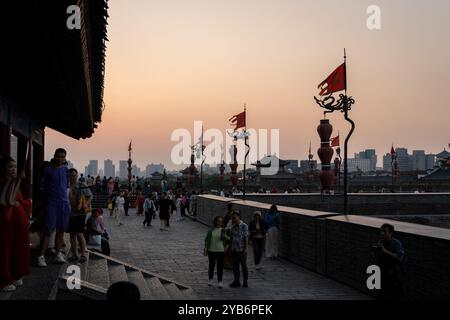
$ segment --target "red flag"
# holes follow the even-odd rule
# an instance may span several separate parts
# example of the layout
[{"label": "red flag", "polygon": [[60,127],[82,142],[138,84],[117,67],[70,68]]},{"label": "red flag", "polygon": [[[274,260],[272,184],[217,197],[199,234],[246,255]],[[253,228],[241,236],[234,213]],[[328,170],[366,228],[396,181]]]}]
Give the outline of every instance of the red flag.
[{"label": "red flag", "polygon": [[331,147],[338,147],[340,146],[339,135],[331,139]]},{"label": "red flag", "polygon": [[229,120],[232,124],[236,126],[235,129],[236,130],[238,129],[246,126],[246,112],[244,111],[230,118]]},{"label": "red flag", "polygon": [[396,153],[393,147],[392,145],[391,150],[390,152],[391,156],[395,154]]},{"label": "red flag", "polygon": [[132,142],[131,140],[128,148],[129,153],[131,150],[132,152]]},{"label": "red flag", "polygon": [[[323,82],[319,84],[318,88],[321,90],[319,94],[320,96],[331,94],[331,93],[341,91],[346,89],[346,64],[344,63],[341,65],[332,72]],[[326,84],[327,86],[324,85]]]}]

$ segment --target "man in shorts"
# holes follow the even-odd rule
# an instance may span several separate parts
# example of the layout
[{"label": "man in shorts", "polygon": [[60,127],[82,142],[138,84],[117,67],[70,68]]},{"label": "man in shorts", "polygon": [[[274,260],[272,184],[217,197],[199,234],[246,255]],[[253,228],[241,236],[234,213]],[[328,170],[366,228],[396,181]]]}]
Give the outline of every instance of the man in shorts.
[{"label": "man in shorts", "polygon": [[70,211],[68,198],[69,176],[66,159],[66,151],[60,148],[55,151],[54,156],[49,165],[45,168],[43,173],[40,187],[45,203],[44,234],[41,241],[40,254],[38,257],[37,265],[40,267],[47,267],[44,255],[47,249],[49,240],[49,235],[56,230],[55,243],[56,254],[54,262],[61,264],[66,262],[65,257],[61,250],[64,243],[64,233],[67,231]]}]

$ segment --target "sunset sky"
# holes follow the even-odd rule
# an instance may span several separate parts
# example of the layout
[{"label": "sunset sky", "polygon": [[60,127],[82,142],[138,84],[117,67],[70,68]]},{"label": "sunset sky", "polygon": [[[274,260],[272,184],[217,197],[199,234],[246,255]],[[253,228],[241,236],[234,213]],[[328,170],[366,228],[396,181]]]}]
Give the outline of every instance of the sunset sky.
[{"label": "sunset sky", "polygon": [[[127,158],[128,142],[133,138],[133,161],[144,170],[146,164],[163,162],[170,169],[175,168],[170,159],[170,152],[175,143],[170,141],[172,130],[179,128],[193,129],[193,120],[203,120],[205,128],[217,128],[223,131],[228,127],[228,119],[247,105],[247,125],[253,128],[280,129],[281,158],[306,159],[311,139],[316,160],[319,139],[316,129],[323,114],[312,98],[318,94],[317,86],[343,61],[343,48],[347,48],[348,92],[357,101],[350,113],[357,126],[349,147],[349,154],[368,148],[376,148],[380,166],[382,155],[390,150],[391,144],[436,153],[442,151],[450,141],[449,123],[450,113],[448,94],[450,85],[450,0],[369,0],[177,0],[110,0],[105,86],[105,110],[102,121],[91,139],[77,141],[47,129],[46,158],[50,157],[56,147],[62,146],[68,149],[68,157],[81,171],[90,159],[98,159],[101,169],[105,158],[113,159],[118,170],[118,161]],[[373,3],[381,7],[381,31],[371,31],[366,28],[367,7]],[[329,116],[336,132],[341,131],[341,142],[349,127],[340,112]]]}]

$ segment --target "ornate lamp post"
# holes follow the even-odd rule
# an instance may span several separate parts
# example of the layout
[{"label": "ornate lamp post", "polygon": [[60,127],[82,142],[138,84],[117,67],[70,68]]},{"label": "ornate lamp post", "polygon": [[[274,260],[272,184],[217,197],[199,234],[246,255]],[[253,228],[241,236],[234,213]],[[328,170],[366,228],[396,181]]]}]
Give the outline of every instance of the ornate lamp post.
[{"label": "ornate lamp post", "polygon": [[131,156],[132,146],[131,148],[132,143],[130,142],[128,150],[129,152],[129,158],[127,162],[128,164],[127,170],[128,172],[128,189],[129,193],[131,191],[131,187],[132,171],[132,161]]},{"label": "ornate lamp post", "polygon": [[319,135],[321,140],[321,145],[318,151],[318,155],[321,161],[321,171],[320,175],[321,187],[321,193],[329,193],[334,181],[334,174],[331,170],[331,160],[334,152],[330,144],[330,139],[332,132],[332,125],[330,124],[328,119],[322,119],[317,129]]},{"label": "ornate lamp post", "polygon": [[[324,112],[324,118],[327,113],[331,113],[335,111],[339,111],[344,113],[344,119],[351,124],[351,128],[345,140],[344,147],[344,213],[347,214],[348,204],[348,199],[347,176],[348,166],[347,162],[348,158],[348,142],[355,128],[355,124],[353,120],[349,118],[348,113],[351,109],[351,106],[356,102],[353,98],[347,96],[346,65],[346,59],[345,48],[344,50],[344,63],[340,66],[324,81],[319,86],[321,89],[320,95],[324,97],[319,98],[315,97],[314,98],[317,104],[322,108],[327,109]],[[336,102],[333,92],[344,91],[344,94],[339,94],[339,98]],[[327,87],[324,87],[326,83]]]}]

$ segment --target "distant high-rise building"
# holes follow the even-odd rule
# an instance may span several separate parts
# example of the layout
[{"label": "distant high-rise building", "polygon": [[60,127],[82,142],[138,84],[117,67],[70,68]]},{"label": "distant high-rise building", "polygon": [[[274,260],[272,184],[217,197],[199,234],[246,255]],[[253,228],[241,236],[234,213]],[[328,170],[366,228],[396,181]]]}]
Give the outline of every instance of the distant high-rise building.
[{"label": "distant high-rise building", "polygon": [[132,165],[132,175],[137,176],[135,177],[140,177],[142,176],[141,171],[141,169],[136,165]]},{"label": "distant high-rise building", "polygon": [[354,172],[358,171],[367,172],[373,171],[372,170],[371,166],[372,164],[370,159],[360,158],[348,158],[348,172]]},{"label": "distant high-rise building", "polygon": [[127,160],[120,160],[119,163],[119,175],[120,179],[127,179],[128,175],[128,173],[127,169],[128,165]]},{"label": "distant high-rise building", "polygon": [[112,177],[115,178],[115,167],[112,160],[108,159],[106,160],[104,160],[104,175],[108,177]]},{"label": "distant high-rise building", "polygon": [[408,152],[407,148],[397,148],[395,149],[397,158],[398,166],[399,171],[402,172],[412,171],[412,156],[409,155]]},{"label": "distant high-rise building", "polygon": [[88,165],[85,168],[85,175],[88,176],[88,175],[93,176],[97,176],[98,174],[98,160],[90,160]]},{"label": "distant high-rise building", "polygon": [[355,159],[366,159],[370,160],[370,169],[367,171],[376,171],[377,163],[377,159],[376,150],[374,149],[367,149],[365,150],[355,154]]},{"label": "distant high-rise building", "polygon": [[104,170],[103,169],[99,169],[99,171],[98,176],[103,177],[104,175]]},{"label": "distant high-rise building", "polygon": [[388,153],[383,156],[383,170],[389,172],[393,171],[392,170],[392,160],[391,155],[392,154]]},{"label": "distant high-rise building", "polygon": [[152,163],[148,165],[147,164],[145,171],[145,176],[148,177],[152,174],[152,173],[157,172],[162,174],[164,171],[164,166],[162,163],[158,164],[154,164]]},{"label": "distant high-rise building", "polygon": [[434,168],[436,160],[436,156],[433,154],[429,154],[425,155],[426,170],[429,170]]},{"label": "distant high-rise building", "polygon": [[411,161],[412,163],[412,170],[423,171],[427,170],[426,169],[426,158],[425,151],[423,150],[413,150]]}]

